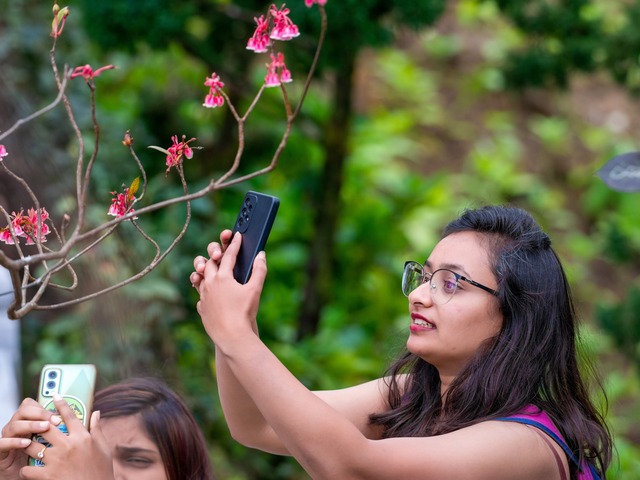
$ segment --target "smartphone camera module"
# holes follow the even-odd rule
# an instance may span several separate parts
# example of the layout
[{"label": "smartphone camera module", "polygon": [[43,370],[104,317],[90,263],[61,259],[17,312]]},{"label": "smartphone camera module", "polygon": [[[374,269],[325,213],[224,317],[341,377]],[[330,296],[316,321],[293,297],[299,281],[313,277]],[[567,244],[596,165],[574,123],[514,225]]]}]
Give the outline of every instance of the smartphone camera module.
[{"label": "smartphone camera module", "polygon": [[245,198],[241,209],[239,213],[236,221],[235,230],[240,232],[245,233],[249,227],[250,222],[253,211],[258,200],[256,196],[249,194]]},{"label": "smartphone camera module", "polygon": [[44,374],[44,382],[42,382],[43,387],[42,396],[50,397],[57,393],[59,389],[60,375],[59,369],[48,369]]}]

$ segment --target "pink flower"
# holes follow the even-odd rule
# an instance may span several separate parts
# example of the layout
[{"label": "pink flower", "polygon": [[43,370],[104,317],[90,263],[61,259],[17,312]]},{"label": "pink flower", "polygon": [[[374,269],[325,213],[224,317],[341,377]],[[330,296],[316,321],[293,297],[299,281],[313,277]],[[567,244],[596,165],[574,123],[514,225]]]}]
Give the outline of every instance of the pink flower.
[{"label": "pink flower", "polygon": [[265,87],[275,87],[281,85],[281,83],[288,83],[292,81],[291,73],[286,67],[284,60],[284,55],[281,51],[276,54],[277,55],[271,54],[271,62],[267,66],[268,72],[265,78]]},{"label": "pink flower", "polygon": [[288,16],[291,11],[283,5],[279,11],[275,5],[271,5],[269,12],[274,20],[274,26],[270,34],[270,38],[275,40],[286,41],[299,36],[299,29],[291,20]]},{"label": "pink flower", "polygon": [[[136,178],[132,183],[130,187],[125,187],[123,184],[123,192],[119,193],[114,191],[110,193],[113,197],[111,205],[108,211],[108,215],[114,216],[118,218],[135,211],[131,207],[136,199],[135,194],[139,187],[139,178]],[[139,217],[135,216],[131,219],[136,219]]]},{"label": "pink flower", "polygon": [[305,0],[305,5],[309,8],[316,4],[323,6],[326,4],[327,0]]},{"label": "pink flower", "polygon": [[217,92],[215,93],[210,93],[205,96],[205,100],[203,106],[207,108],[214,108],[222,106],[224,103],[224,97]]},{"label": "pink flower", "polygon": [[270,69],[269,70],[269,71],[265,77],[265,86],[268,87],[276,87],[281,85],[281,83],[278,74]]},{"label": "pink flower", "polygon": [[280,74],[280,79],[281,83],[288,83],[292,82],[292,78],[291,73],[286,67],[283,63],[282,68]]},{"label": "pink flower", "polygon": [[257,26],[252,37],[248,41],[246,49],[251,50],[257,53],[262,53],[267,51],[267,49],[271,44],[267,31],[269,24],[268,20],[262,15],[258,18],[253,17],[256,22]]},{"label": "pink flower", "polygon": [[[131,205],[131,201],[127,201],[128,195],[128,188],[125,188],[124,193],[110,192],[115,197],[112,199],[112,203],[108,211],[108,215],[114,216],[117,218],[124,216]],[[133,209],[130,210],[133,211]]]},{"label": "pink flower", "polygon": [[217,89],[224,87],[224,83],[223,83],[218,75],[214,72],[213,72],[210,77],[206,77],[204,84],[206,86]]},{"label": "pink flower", "polygon": [[[38,237],[41,243],[46,242],[46,236],[50,231],[49,227],[45,222],[49,217],[49,215],[45,208],[40,208],[39,212],[32,208],[28,210],[28,213],[27,221],[24,221],[22,225],[22,230],[26,237],[26,243],[27,245],[35,243],[34,239]],[[38,227],[38,221],[40,221],[41,231]],[[39,236],[35,233],[39,231]]]},{"label": "pink flower", "polygon": [[10,228],[8,227],[2,227],[4,228],[0,228],[0,241],[4,242],[5,244],[12,245],[15,243],[11,234]]},{"label": "pink flower", "polygon": [[81,76],[87,81],[96,77],[100,75],[103,71],[118,68],[113,65],[109,65],[101,67],[94,71],[91,66],[87,64],[83,66],[79,66],[74,69],[70,77],[73,78]]},{"label": "pink flower", "polygon": [[[12,212],[11,226],[16,237],[21,237],[26,238],[26,245],[34,245],[38,239],[42,243],[47,242],[46,235],[50,234],[50,229],[46,222],[50,216],[45,208],[41,208],[37,211],[32,208],[28,210],[26,217],[21,209],[19,213]],[[15,244],[14,240],[11,234],[11,228],[8,226],[0,229],[0,240],[7,244]]]},{"label": "pink flower", "polygon": [[6,147],[2,144],[0,144],[0,162],[3,156],[4,157],[8,155],[8,153]]},{"label": "pink flower", "polygon": [[172,167],[176,167],[182,163],[182,156],[190,160],[193,156],[193,149],[187,145],[197,138],[192,138],[185,142],[186,136],[182,135],[182,141],[178,143],[178,137],[175,135],[171,137],[173,145],[169,147],[167,156],[166,157],[166,161],[167,169],[165,175],[167,175]]},{"label": "pink flower", "polygon": [[211,76],[206,78],[204,85],[210,87],[209,94],[207,94],[204,101],[203,106],[207,108],[214,108],[222,106],[224,103],[224,98],[220,92],[220,90],[224,85],[219,76],[214,72]]}]

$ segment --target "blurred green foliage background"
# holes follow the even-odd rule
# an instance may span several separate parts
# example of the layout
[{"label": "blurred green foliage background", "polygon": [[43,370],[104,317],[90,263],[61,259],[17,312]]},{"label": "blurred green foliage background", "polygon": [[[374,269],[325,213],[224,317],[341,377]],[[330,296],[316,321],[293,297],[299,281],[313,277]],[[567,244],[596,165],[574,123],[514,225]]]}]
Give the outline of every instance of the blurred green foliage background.
[{"label": "blurred green foliage background", "polygon": [[[443,225],[466,207],[507,201],[530,210],[549,233],[565,264],[583,321],[581,348],[602,374],[609,401],[608,420],[615,435],[617,456],[607,478],[640,478],[640,223],[638,194],[612,192],[594,174],[611,156],[639,149],[640,35],[637,28],[639,1],[577,0],[569,2],[480,0],[430,1],[328,0],[329,31],[318,74],[276,171],[193,202],[194,219],[178,249],[150,275],[126,288],[67,310],[33,313],[22,320],[24,395],[33,395],[42,363],[89,362],[98,364],[101,386],[132,375],[161,375],[187,399],[207,437],[219,478],[236,480],[307,478],[295,461],[243,448],[230,438],[216,397],[214,351],[195,310],[197,297],[188,280],[193,260],[220,231],[232,225],[245,190],[255,189],[279,196],[282,204],[267,248],[269,271],[259,318],[261,335],[282,361],[311,389],[337,388],[379,377],[406,340],[406,300],[398,288],[405,259],[425,260]],[[175,3],[158,0],[69,0],[72,13],[57,48],[61,63],[119,66],[96,79],[103,142],[93,181],[90,223],[105,222],[111,192],[138,174],[119,141],[130,128],[139,154],[150,176],[149,202],[177,195],[182,189],[176,177],[164,175],[164,157],[146,145],[170,146],[170,135],[196,136],[201,149],[184,165],[192,192],[226,170],[236,150],[234,124],[227,111],[202,109],[204,76],[218,72],[235,104],[246,106],[264,78],[264,59],[244,49],[257,17],[269,4],[252,0],[193,0]],[[0,27],[0,129],[4,129],[54,97],[54,86],[48,64],[50,3],[33,0],[2,0]],[[59,108],[5,141],[19,170],[37,188],[53,217],[62,215],[73,197],[73,140]],[[124,225],[102,248],[83,256],[83,288],[108,285],[141,269],[151,254],[130,225]],[[285,122],[279,91],[267,91],[249,125],[244,172],[268,164]],[[285,49],[294,80],[290,92],[295,100],[315,45],[319,14],[296,0],[287,5],[303,34]],[[142,218],[139,223],[166,243],[179,231],[185,206],[176,206]],[[84,127],[89,127],[85,84],[78,79],[68,89]],[[3,201],[16,211],[24,193],[2,176]]]}]

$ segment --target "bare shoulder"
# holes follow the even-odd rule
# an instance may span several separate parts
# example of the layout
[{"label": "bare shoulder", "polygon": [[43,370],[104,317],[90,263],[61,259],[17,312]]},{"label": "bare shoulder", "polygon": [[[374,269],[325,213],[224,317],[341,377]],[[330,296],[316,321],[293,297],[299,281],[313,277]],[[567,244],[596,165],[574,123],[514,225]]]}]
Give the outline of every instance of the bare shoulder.
[{"label": "bare shoulder", "polygon": [[561,448],[552,441],[552,447],[547,444],[535,427],[508,422],[488,421],[450,433],[438,436],[422,438],[397,438],[374,441],[370,442],[365,461],[373,463],[378,472],[377,478],[459,479],[490,480],[510,479],[529,480],[560,480],[559,469],[551,449],[556,447],[564,468],[568,472],[566,458]]}]

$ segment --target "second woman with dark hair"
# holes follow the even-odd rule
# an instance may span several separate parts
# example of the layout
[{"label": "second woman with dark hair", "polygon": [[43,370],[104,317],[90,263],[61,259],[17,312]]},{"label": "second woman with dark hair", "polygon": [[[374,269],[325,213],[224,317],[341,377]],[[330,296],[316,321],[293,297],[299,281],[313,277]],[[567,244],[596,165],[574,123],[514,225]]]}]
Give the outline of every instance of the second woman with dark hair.
[{"label": "second woman with dark hair", "polygon": [[150,479],[157,480],[164,478],[168,480],[211,480],[213,475],[204,438],[194,418],[182,399],[165,384],[157,379],[145,378],[133,378],[102,389],[96,395],[93,409],[100,412],[102,430],[111,448],[116,478],[130,478],[138,480]]},{"label": "second woman with dark hair", "polygon": [[[96,393],[90,434],[62,398],[53,398],[60,415],[54,415],[32,399],[25,399],[8,424],[3,428],[0,440],[0,477],[4,480],[32,479],[103,480],[213,480],[214,476],[204,438],[195,420],[182,399],[163,382],[153,378],[132,378],[102,389]],[[41,434],[51,446],[43,450],[41,444],[28,440],[36,433]],[[45,466],[27,466],[28,456],[41,459]],[[66,423],[67,435],[55,428],[62,420]]]},{"label": "second woman with dark hair", "polygon": [[407,352],[386,377],[342,390],[311,392],[294,377],[259,339],[255,322],[266,269],[264,253],[257,256],[251,279],[245,286],[234,281],[232,271],[242,237],[223,232],[220,243],[208,245],[209,261],[196,257],[191,281],[202,295],[198,308],[207,332],[216,345],[217,378],[222,405],[232,436],[245,445],[278,454],[293,455],[313,478],[531,480],[591,479],[604,475],[611,458],[611,438],[602,417],[592,403],[578,367],[576,348],[576,317],[564,272],[547,236],[527,212],[513,207],[493,206],[468,211],[449,224],[425,263],[406,262],[401,287],[409,302]]}]

